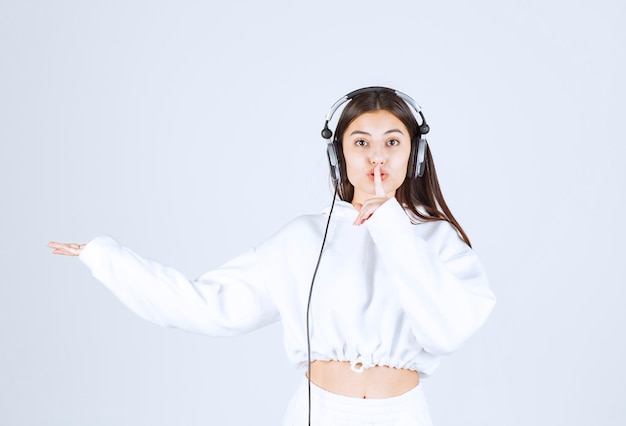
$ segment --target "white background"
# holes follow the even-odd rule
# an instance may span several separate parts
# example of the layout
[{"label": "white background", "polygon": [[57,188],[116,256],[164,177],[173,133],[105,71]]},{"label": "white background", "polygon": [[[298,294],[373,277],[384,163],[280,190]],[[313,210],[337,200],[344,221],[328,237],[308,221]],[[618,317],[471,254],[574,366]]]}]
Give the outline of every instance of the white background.
[{"label": "white background", "polygon": [[109,233],[141,254],[174,266],[192,278],[261,242],[295,215],[320,211],[330,200],[324,144],[319,135],[329,105],[347,92],[366,85],[386,85],[408,93],[421,104],[432,129],[429,139],[446,199],[470,237],[489,274],[499,302],[485,327],[459,352],[444,359],[438,372],[423,382],[435,425],[623,425],[626,421],[625,267],[625,147],[626,4],[622,1],[335,1],[92,1],[0,0],[0,183],[1,187],[0,382],[0,423],[4,425],[277,425],[301,374],[289,364],[283,350],[280,324],[232,339],[212,338],[154,326],[131,313],[94,279],[77,259],[52,256],[45,244],[50,240],[84,242],[97,235]]}]

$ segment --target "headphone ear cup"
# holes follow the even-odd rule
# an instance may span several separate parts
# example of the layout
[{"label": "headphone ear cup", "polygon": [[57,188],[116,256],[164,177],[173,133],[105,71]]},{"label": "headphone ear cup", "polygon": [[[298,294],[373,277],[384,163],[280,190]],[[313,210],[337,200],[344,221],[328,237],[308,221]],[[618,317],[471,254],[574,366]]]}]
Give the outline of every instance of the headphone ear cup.
[{"label": "headphone ear cup", "polygon": [[417,177],[422,177],[424,173],[425,169],[425,163],[427,148],[427,140],[421,135],[420,138],[417,149],[415,175]]},{"label": "headphone ear cup", "polygon": [[344,182],[344,178],[341,167],[341,162],[339,161],[343,159],[341,148],[336,140],[328,143],[327,146],[327,153],[331,175],[332,179],[340,183]]},{"label": "headphone ear cup", "polygon": [[412,144],[412,147],[407,170],[407,177],[411,179],[415,179],[423,176],[425,169],[425,162],[427,146],[427,140],[422,135],[417,143]]}]

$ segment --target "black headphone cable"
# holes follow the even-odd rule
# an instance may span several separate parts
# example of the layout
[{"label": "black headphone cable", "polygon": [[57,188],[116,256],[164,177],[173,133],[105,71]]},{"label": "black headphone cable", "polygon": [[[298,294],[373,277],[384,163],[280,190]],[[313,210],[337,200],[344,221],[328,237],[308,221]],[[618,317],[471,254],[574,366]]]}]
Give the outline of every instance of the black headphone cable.
[{"label": "black headphone cable", "polygon": [[311,354],[310,331],[310,310],[313,287],[321,260],[329,228],[329,226],[337,195],[338,189],[338,181],[335,179],[335,189],[327,221],[321,246],[320,251],[311,282],[310,287],[307,304],[306,315],[307,346],[308,360],[307,378],[308,380],[308,425],[311,426]]}]

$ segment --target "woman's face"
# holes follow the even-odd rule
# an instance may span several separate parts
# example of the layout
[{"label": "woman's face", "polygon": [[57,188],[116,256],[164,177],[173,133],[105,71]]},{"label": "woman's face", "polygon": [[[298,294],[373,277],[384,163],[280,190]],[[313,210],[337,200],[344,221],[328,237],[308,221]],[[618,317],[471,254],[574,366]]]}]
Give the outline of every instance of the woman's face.
[{"label": "woman's face", "polygon": [[374,172],[375,166],[380,165],[380,170],[383,188],[387,197],[393,197],[397,189],[405,180],[407,173],[407,168],[411,150],[411,139],[407,128],[397,117],[388,111],[381,110],[361,114],[348,127],[343,136],[343,152],[346,163],[347,176],[349,181],[354,187],[354,196],[352,202],[362,204],[365,200],[377,197],[374,182]]}]

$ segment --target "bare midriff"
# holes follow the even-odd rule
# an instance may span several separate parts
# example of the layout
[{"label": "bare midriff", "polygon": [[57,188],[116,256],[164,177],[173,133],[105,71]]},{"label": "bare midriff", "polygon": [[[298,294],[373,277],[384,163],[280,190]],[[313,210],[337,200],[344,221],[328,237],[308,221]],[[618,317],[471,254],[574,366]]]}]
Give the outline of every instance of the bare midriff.
[{"label": "bare midriff", "polygon": [[404,369],[400,369],[384,366],[376,366],[364,369],[360,372],[354,372],[349,362],[333,361],[313,361],[311,365],[311,382],[321,388],[335,394],[359,398],[370,398],[375,399],[388,398],[400,395],[416,387],[419,383],[419,378],[416,371]]}]

